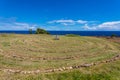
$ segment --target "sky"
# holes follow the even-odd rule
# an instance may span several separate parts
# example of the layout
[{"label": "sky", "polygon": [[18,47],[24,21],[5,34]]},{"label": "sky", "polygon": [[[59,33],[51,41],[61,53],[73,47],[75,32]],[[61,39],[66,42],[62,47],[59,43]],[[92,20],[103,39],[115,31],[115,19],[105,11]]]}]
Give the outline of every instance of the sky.
[{"label": "sky", "polygon": [[37,28],[41,28],[47,30],[52,30],[61,31],[59,30],[66,31],[120,31],[120,0],[0,0],[0,30],[27,30],[31,29],[35,30]]}]

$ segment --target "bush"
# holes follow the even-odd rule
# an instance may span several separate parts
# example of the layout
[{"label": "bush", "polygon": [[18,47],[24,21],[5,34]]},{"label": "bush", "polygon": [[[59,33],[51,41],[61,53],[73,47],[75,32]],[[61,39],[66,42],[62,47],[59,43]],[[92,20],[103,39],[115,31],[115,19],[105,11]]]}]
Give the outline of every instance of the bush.
[{"label": "bush", "polygon": [[32,34],[32,29],[29,29],[29,34]]},{"label": "bush", "polygon": [[38,29],[36,30],[35,34],[48,34],[50,33],[45,30],[40,28],[36,28]]},{"label": "bush", "polygon": [[8,37],[8,34],[0,34],[1,37]]},{"label": "bush", "polygon": [[112,34],[111,37],[111,38],[116,37],[118,36],[116,34]]},{"label": "bush", "polygon": [[81,35],[71,34],[67,34],[64,36],[71,37],[77,37]]}]

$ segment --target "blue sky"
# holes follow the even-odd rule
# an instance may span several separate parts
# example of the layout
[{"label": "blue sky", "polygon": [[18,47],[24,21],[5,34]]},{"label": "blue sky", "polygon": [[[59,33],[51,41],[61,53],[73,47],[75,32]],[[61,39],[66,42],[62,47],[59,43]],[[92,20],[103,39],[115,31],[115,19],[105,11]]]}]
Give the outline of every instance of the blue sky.
[{"label": "blue sky", "polygon": [[35,29],[39,27],[48,30],[59,30],[86,31],[119,31],[120,29],[120,0],[0,0],[0,30],[22,30]]}]

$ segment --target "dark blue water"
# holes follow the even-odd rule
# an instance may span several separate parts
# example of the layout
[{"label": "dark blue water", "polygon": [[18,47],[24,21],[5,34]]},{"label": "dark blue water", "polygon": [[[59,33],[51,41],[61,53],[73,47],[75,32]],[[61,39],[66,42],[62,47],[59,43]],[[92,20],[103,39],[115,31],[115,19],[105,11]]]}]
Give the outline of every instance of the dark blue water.
[{"label": "dark blue water", "polygon": [[61,35],[70,34],[74,34],[84,36],[111,36],[113,34],[117,34],[115,35],[120,36],[120,31],[50,31],[50,33],[55,35],[56,34]]},{"label": "dark blue water", "polygon": [[[113,34],[117,34],[115,35],[120,36],[120,31],[47,31],[52,35],[61,35],[70,34],[74,34],[84,36],[111,36]],[[10,33],[23,34],[29,34],[29,31],[0,31],[0,33]],[[32,32],[35,33],[35,31]]]}]

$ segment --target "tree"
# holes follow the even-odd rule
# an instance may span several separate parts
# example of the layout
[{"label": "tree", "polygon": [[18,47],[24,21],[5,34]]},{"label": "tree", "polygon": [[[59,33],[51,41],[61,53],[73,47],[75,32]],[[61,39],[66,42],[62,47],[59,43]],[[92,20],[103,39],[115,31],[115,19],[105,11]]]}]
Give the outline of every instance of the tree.
[{"label": "tree", "polygon": [[117,35],[116,34],[112,34],[111,37],[112,38],[117,37]]},{"label": "tree", "polygon": [[32,34],[32,29],[29,29],[29,34]]},{"label": "tree", "polygon": [[39,34],[48,34],[50,33],[45,30],[40,28],[37,28],[36,32],[34,33]]}]

